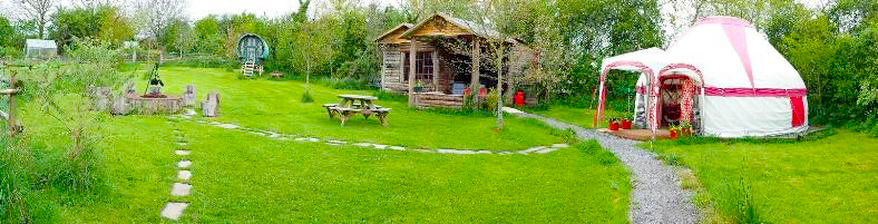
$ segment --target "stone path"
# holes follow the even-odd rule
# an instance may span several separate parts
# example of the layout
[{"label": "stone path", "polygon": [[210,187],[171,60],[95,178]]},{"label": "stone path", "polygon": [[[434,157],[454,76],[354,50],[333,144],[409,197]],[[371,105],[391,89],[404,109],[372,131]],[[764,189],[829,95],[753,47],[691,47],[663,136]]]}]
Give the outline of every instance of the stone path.
[{"label": "stone path", "polygon": [[[176,144],[180,147],[175,150],[175,155],[181,158],[176,164],[177,173],[176,178],[176,182],[172,185],[170,193],[172,199],[164,206],[160,213],[161,217],[176,221],[178,221],[191,202],[182,199],[190,195],[193,187],[189,182],[192,176],[191,168],[192,162],[188,157],[192,152],[188,146],[189,144],[181,130],[177,129],[173,131],[177,140]],[[174,119],[170,122],[176,122]]]},{"label": "stone path", "polygon": [[[354,146],[367,149],[378,150],[406,151],[410,152],[438,154],[469,155],[480,155],[487,154],[506,155],[519,154],[523,155],[544,154],[552,153],[561,149],[570,147],[570,145],[562,143],[542,146],[535,146],[527,149],[519,150],[495,150],[473,149],[458,149],[438,148],[434,149],[421,147],[411,148],[400,145],[391,145],[377,144],[362,142],[352,142],[334,139],[307,136],[283,134],[272,131],[243,127],[239,125],[219,122],[209,122],[202,120],[196,120],[197,123],[203,124],[215,127],[245,132],[253,135],[260,136],[282,141],[292,141],[304,144],[320,144],[320,143],[332,146]],[[192,119],[192,116],[180,115],[175,115],[171,117],[187,119]],[[188,155],[188,151],[182,152],[178,149],[177,155]],[[181,145],[185,146],[185,142]]]},{"label": "stone path", "polygon": [[[701,218],[699,211],[691,202],[692,192],[684,190],[680,187],[680,179],[673,171],[672,167],[664,165],[653,153],[637,147],[638,142],[619,138],[604,134],[598,132],[537,115],[529,114],[504,108],[507,112],[521,117],[534,118],[542,121],[555,128],[562,129],[573,129],[579,138],[597,140],[602,147],[612,152],[633,173],[633,189],[631,195],[629,215],[629,220],[633,223],[698,223]],[[535,151],[534,153],[545,152],[543,151]]]}]

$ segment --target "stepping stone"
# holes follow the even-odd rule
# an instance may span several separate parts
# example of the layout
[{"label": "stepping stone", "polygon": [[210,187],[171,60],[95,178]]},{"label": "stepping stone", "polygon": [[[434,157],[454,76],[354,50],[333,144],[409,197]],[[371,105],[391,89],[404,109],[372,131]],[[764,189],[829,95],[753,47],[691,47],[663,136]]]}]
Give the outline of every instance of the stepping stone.
[{"label": "stepping stone", "polygon": [[503,155],[510,155],[515,153],[508,151],[503,151],[496,154]]},{"label": "stepping stone", "polygon": [[454,154],[461,155],[476,154],[476,152],[475,151],[467,150],[462,150],[444,149],[436,149],[437,153],[444,154]]},{"label": "stepping stone", "polygon": [[235,129],[240,128],[240,126],[232,124],[217,124],[219,125],[215,125],[215,126],[228,129]]},{"label": "stepping stone", "polygon": [[477,153],[475,154],[493,154],[493,152],[488,150],[480,150],[475,152]]},{"label": "stepping stone", "polygon": [[518,151],[519,154],[526,154],[541,150],[545,149],[547,147],[542,146],[539,146],[531,148],[524,150]]},{"label": "stepping stone", "polygon": [[372,144],[370,143],[357,143],[352,145],[355,145],[353,146],[364,147],[372,147]]},{"label": "stepping stone", "polygon": [[180,183],[174,183],[173,187],[171,191],[171,195],[180,197],[187,196],[189,195],[192,188],[192,185]]},{"label": "stepping stone", "polygon": [[180,156],[187,156],[191,154],[191,151],[189,150],[176,150],[175,153]]},{"label": "stepping stone", "polygon": [[566,148],[571,147],[567,144],[562,143],[560,144],[554,144],[550,147],[557,148]]},{"label": "stepping stone", "polygon": [[179,219],[182,215],[185,209],[188,207],[189,203],[175,202],[170,202],[166,204],[166,206],[162,209],[161,214],[161,216],[175,221],[178,221]]},{"label": "stepping stone", "polygon": [[380,150],[386,149],[388,147],[387,145],[377,144],[373,144],[373,147]]},{"label": "stepping stone", "polygon": [[414,150],[410,150],[413,151],[423,153],[434,153],[434,151],[426,149],[412,149]]},{"label": "stepping stone", "polygon": [[189,169],[189,168],[192,164],[193,163],[189,160],[182,160],[177,163],[177,167],[180,169]]},{"label": "stepping stone", "polygon": [[286,141],[291,140],[289,138],[285,137],[279,137],[276,139],[282,141]]},{"label": "stepping stone", "polygon": [[191,109],[187,109],[183,114],[184,116],[188,116],[189,117],[193,116],[197,114],[195,110]]},{"label": "stepping stone", "polygon": [[334,144],[347,144],[347,142],[338,140],[327,140],[327,142]]},{"label": "stepping stone", "polygon": [[190,171],[186,170],[179,170],[177,174],[177,178],[182,181],[189,181],[190,178],[191,180],[192,174]]},{"label": "stepping stone", "polygon": [[266,134],[258,132],[249,132],[252,134],[262,136],[266,136]]},{"label": "stepping stone", "polygon": [[296,138],[295,141],[306,142],[319,142],[319,139],[315,138]]},{"label": "stepping stone", "polygon": [[400,151],[404,151],[405,149],[404,147],[398,146],[390,146],[389,149],[394,150]]},{"label": "stepping stone", "polygon": [[537,151],[534,153],[541,154],[547,154],[561,149],[562,148],[551,147],[553,148],[548,148],[538,151]]},{"label": "stepping stone", "polygon": [[185,142],[177,142],[176,144],[180,146],[186,146],[189,144]]}]

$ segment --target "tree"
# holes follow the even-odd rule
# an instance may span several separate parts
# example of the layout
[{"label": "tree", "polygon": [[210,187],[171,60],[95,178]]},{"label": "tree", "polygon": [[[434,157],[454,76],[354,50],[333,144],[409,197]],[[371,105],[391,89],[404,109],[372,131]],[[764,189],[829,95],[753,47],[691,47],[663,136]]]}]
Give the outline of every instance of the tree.
[{"label": "tree", "polygon": [[196,40],[195,46],[198,52],[219,55],[223,53],[222,44],[222,35],[219,23],[216,16],[211,15],[196,21],[194,29]]},{"label": "tree", "polygon": [[39,39],[47,38],[47,27],[50,20],[50,14],[53,12],[54,8],[57,4],[57,0],[14,0],[18,9],[24,18],[34,23]]},{"label": "tree", "polygon": [[177,32],[177,36],[175,38],[174,46],[177,51],[179,51],[180,57],[183,57],[184,53],[190,51],[195,45],[195,34],[191,26],[188,25],[188,23],[184,23],[184,25],[180,26]]},{"label": "tree", "polygon": [[166,33],[167,28],[173,21],[183,17],[183,9],[185,8],[185,4],[184,0],[132,0],[132,6],[139,31],[152,37],[155,41],[157,48],[160,43],[165,43]]}]

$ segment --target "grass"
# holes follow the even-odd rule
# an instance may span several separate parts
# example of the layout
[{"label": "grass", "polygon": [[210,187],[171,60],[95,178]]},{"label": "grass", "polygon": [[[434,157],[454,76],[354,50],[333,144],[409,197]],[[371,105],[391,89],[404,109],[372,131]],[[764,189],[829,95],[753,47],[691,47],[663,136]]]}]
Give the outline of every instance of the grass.
[{"label": "grass", "polygon": [[[572,123],[584,128],[593,128],[593,124],[595,113],[595,109],[591,108],[580,108],[563,105],[553,105],[547,110],[538,110],[533,112],[541,115],[570,123]],[[606,119],[598,123],[598,128],[607,128]],[[605,113],[605,117],[619,114],[618,112],[607,110]]]},{"label": "grass", "polygon": [[[461,116],[457,114],[437,113],[409,109],[405,101],[379,100],[378,104],[392,109],[389,119],[390,127],[384,128],[374,119],[365,120],[358,116],[341,128],[339,121],[328,118],[321,104],[337,102],[337,94],[357,94],[376,95],[374,91],[337,90],[318,85],[307,85],[298,81],[239,80],[234,72],[229,72],[222,69],[167,67],[160,71],[169,93],[182,93],[187,84],[195,84],[198,91],[199,99],[203,99],[208,91],[219,91],[221,98],[221,116],[215,120],[234,123],[253,128],[355,141],[361,141],[384,144],[400,144],[412,147],[445,148],[479,148],[493,150],[523,149],[537,145],[553,144],[564,140],[560,137],[549,134],[551,128],[535,120],[506,117],[506,128],[501,132],[497,132],[492,129],[495,123],[494,118],[490,116]],[[310,88],[310,93],[315,103],[301,103],[306,88]]]},{"label": "grass", "polygon": [[664,158],[672,158],[680,164],[691,169],[703,187],[703,193],[695,198],[702,206],[715,208],[720,216],[717,220],[748,222],[762,221],[772,223],[878,223],[878,204],[874,203],[878,198],[878,140],[856,132],[838,130],[836,134],[798,141],[794,140],[747,140],[684,139],[674,142],[665,141],[656,143],[653,149]]},{"label": "grass", "polygon": [[384,151],[347,147],[340,148],[317,143],[307,144],[291,144],[249,134],[185,124],[186,133],[191,139],[195,191],[193,199],[194,206],[184,222],[249,222],[257,219],[262,222],[373,223],[520,223],[573,222],[626,223],[629,186],[626,172],[613,157],[609,163],[595,142],[588,142],[580,149],[569,148],[552,154],[532,156],[516,155],[507,156],[487,155],[466,156],[425,154],[409,152]]},{"label": "grass", "polygon": [[[275,140],[238,131],[207,126],[188,121],[171,122],[162,116],[99,116],[101,141],[96,147],[98,170],[94,175],[102,181],[91,191],[79,192],[43,179],[43,174],[54,172],[71,141],[52,119],[46,118],[25,100],[21,116],[26,132],[23,138],[33,162],[24,162],[30,177],[0,178],[0,182],[27,180],[34,184],[18,188],[34,223],[163,223],[158,211],[170,200],[185,200],[193,203],[184,216],[183,223],[287,223],[308,222],[331,223],[373,222],[430,223],[512,222],[517,223],[576,222],[625,223],[630,188],[627,171],[593,141],[545,155],[444,155],[374,150]],[[237,80],[232,72],[215,69],[167,68],[162,75],[170,92],[181,92],[185,83],[196,82],[201,98],[211,89],[220,90],[223,116],[215,120],[291,133],[417,146],[502,149],[518,148],[568,141],[570,133],[549,128],[533,120],[508,118],[506,131],[498,133],[491,130],[492,118],[488,116],[407,110],[404,103],[395,100],[381,101],[382,105],[394,108],[390,128],[384,129],[374,121],[355,121],[343,128],[325,116],[319,104],[300,104],[303,83],[289,81]],[[170,130],[183,129],[192,150],[193,194],[183,198],[170,197],[169,191],[176,178],[174,165],[180,158],[174,154],[176,138]],[[313,85],[310,92],[317,102],[331,102],[340,91]],[[0,223],[16,222],[0,218]]]}]

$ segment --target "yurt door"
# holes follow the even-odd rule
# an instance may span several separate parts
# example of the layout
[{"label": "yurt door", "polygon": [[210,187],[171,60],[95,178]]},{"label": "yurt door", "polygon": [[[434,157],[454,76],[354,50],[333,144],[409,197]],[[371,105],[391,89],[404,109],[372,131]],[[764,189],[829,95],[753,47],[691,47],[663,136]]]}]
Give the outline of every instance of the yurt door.
[{"label": "yurt door", "polygon": [[661,87],[659,103],[661,109],[660,111],[661,125],[665,126],[673,124],[677,125],[683,122],[692,123],[694,116],[693,110],[695,102],[696,96],[695,94],[696,90],[692,80],[685,76],[672,76],[663,77],[661,81]]}]

